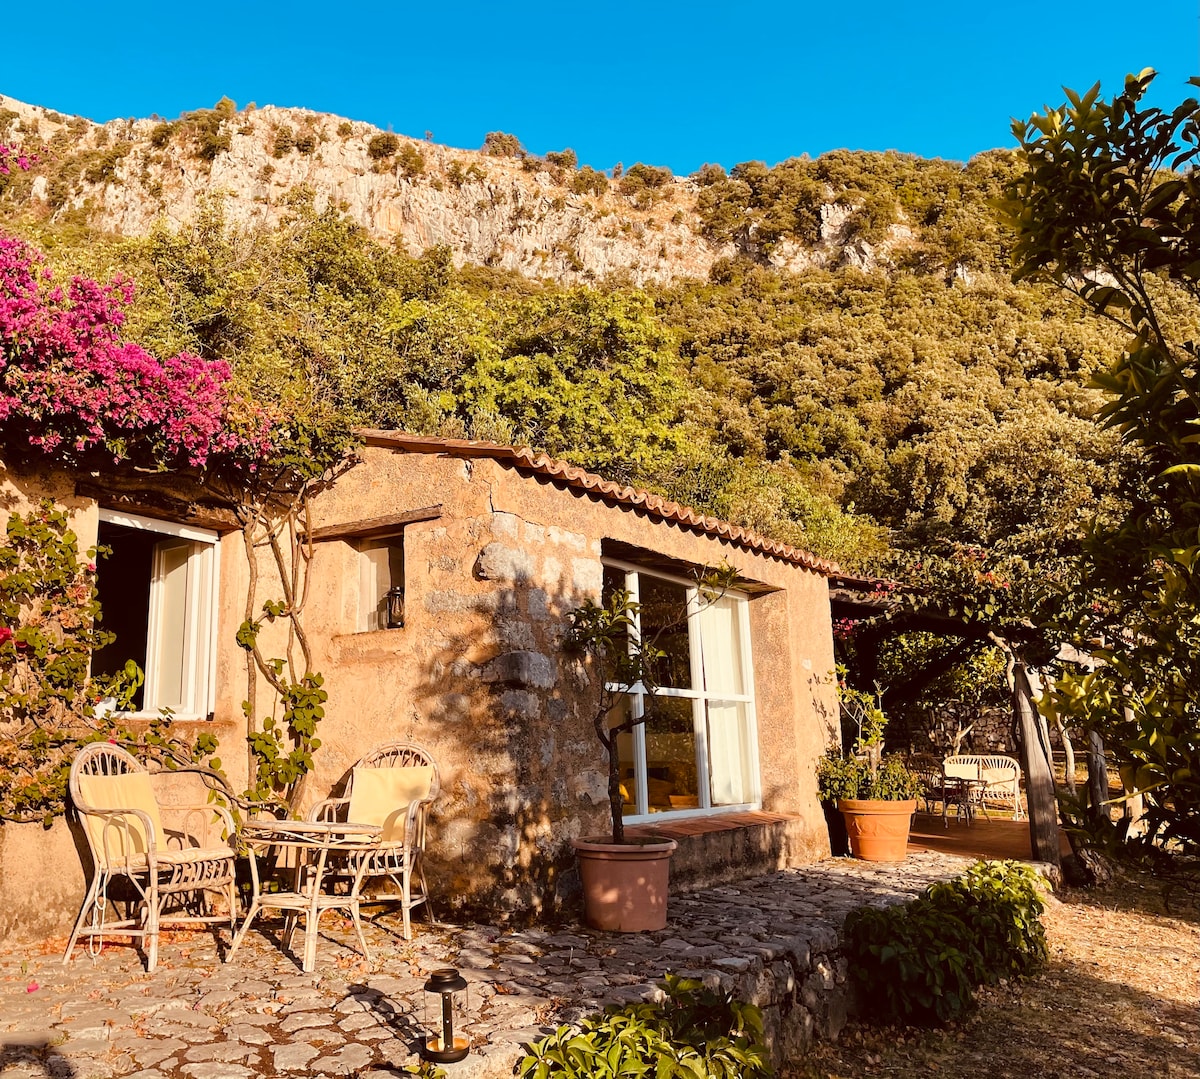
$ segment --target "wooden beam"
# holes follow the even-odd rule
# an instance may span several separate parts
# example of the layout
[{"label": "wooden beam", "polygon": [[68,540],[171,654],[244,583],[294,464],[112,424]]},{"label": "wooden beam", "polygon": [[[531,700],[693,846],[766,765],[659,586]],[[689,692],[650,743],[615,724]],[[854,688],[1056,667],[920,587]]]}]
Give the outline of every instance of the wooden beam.
[{"label": "wooden beam", "polygon": [[175,523],[190,524],[222,533],[238,530],[240,525],[234,512],[227,507],[207,501],[176,497],[161,491],[147,488],[120,490],[102,483],[78,481],[74,490],[78,496],[94,500],[101,508],[125,511],[139,515],[167,520]]},{"label": "wooden beam", "polygon": [[311,538],[314,542],[332,539],[367,538],[382,536],[402,530],[405,525],[417,522],[437,519],[442,516],[442,504],[412,510],[359,521],[327,525],[312,529]]}]

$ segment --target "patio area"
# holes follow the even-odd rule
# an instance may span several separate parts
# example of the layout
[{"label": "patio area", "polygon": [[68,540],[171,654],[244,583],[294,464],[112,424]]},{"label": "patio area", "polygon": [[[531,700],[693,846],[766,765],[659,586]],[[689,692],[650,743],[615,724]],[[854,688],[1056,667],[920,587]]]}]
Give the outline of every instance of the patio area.
[{"label": "patio area", "polygon": [[[232,963],[220,965],[211,933],[164,933],[158,969],[150,976],[134,948],[108,942],[94,963],[82,947],[68,968],[61,965],[62,940],[26,946],[7,944],[0,953],[0,1073],[7,1079],[102,1079],[136,1075],[144,1079],[247,1079],[261,1075],[390,1075],[417,1060],[424,979],[437,966],[456,965],[470,984],[471,1053],[463,1063],[445,1066],[451,1078],[511,1076],[524,1044],[608,1004],[640,1000],[667,971],[703,978],[762,1006],[776,1059],[794,1056],[813,1037],[837,1037],[846,1015],[845,971],[838,953],[838,932],[847,911],[862,904],[885,905],[905,901],[932,881],[958,872],[967,863],[957,855],[923,851],[896,866],[839,859],[671,898],[669,926],[662,932],[626,936],[594,932],[575,926],[508,931],[477,925],[431,927],[418,919],[412,942],[403,941],[391,914],[366,930],[377,961],[367,964],[357,952],[349,922],[332,916],[323,921],[318,967],[311,975],[299,971],[300,931],[289,954],[278,947],[278,922],[256,923]],[[230,943],[227,929],[221,936],[222,955]]]}]

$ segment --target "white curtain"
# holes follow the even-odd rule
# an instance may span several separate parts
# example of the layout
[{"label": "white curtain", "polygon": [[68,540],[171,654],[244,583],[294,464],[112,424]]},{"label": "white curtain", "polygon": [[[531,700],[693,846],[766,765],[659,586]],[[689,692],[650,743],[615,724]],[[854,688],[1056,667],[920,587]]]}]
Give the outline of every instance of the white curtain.
[{"label": "white curtain", "polygon": [[744,703],[719,700],[722,694],[740,695],[744,694],[737,600],[723,597],[710,604],[703,603],[699,614],[705,687],[709,698],[707,705],[709,768],[712,805],[735,805],[751,801],[752,794],[747,737],[746,707]]}]

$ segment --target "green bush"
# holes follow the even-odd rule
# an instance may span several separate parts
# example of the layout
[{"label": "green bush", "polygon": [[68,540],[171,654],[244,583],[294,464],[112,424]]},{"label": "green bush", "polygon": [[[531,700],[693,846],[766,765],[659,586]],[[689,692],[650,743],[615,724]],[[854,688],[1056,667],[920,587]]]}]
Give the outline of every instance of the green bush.
[{"label": "green bush", "polygon": [[823,802],[833,805],[840,799],[866,799],[903,801],[919,797],[922,788],[920,777],[912,771],[898,757],[885,757],[873,773],[868,760],[857,757],[843,757],[839,748],[833,745],[818,763],[818,780],[819,796]]},{"label": "green bush", "polygon": [[548,152],[545,156],[546,160],[550,165],[561,168],[572,170],[577,168],[578,164],[578,159],[574,150],[568,148],[560,152]]},{"label": "green bush", "polygon": [[492,156],[524,158],[526,155],[526,150],[516,136],[502,132],[487,132],[481,151]]},{"label": "green bush", "polygon": [[411,144],[405,144],[399,153],[398,164],[406,177],[412,178],[422,174],[425,170],[426,161],[422,152]]},{"label": "green bush", "polygon": [[973,1006],[976,986],[1027,974],[1043,962],[1047,956],[1039,878],[1030,867],[1012,861],[1000,862],[978,861],[959,878],[930,886],[921,896],[906,905],[880,909],[863,906],[847,915],[843,932],[843,948],[849,962],[850,979],[871,1017],[881,1022],[945,1023],[959,1018]]},{"label": "green bush", "polygon": [[400,142],[397,136],[392,132],[378,134],[372,137],[368,144],[368,156],[374,160],[380,161],[390,157],[399,150]]},{"label": "green bush", "polygon": [[272,149],[272,156],[278,159],[285,157],[295,146],[295,133],[289,125],[283,125],[276,131]]},{"label": "green bush", "polygon": [[603,172],[598,171],[586,165],[572,177],[571,184],[572,191],[578,194],[592,194],[598,196],[607,193],[609,186],[608,179]]},{"label": "green bush", "polygon": [[547,1079],[558,1076],[586,1079],[652,1077],[656,1079],[753,1079],[772,1075],[764,1039],[761,1013],[757,1007],[735,1001],[732,995],[705,988],[701,982],[667,974],[664,985],[665,1001],[608,1008],[603,1015],[586,1019],[578,1030],[563,1025],[552,1035],[530,1046],[519,1067],[522,1079]]},{"label": "green bush", "polygon": [[667,185],[673,178],[673,174],[669,168],[652,166],[636,163],[625,171],[620,181],[619,188],[622,194],[629,196],[636,195],[647,190],[658,190]]}]

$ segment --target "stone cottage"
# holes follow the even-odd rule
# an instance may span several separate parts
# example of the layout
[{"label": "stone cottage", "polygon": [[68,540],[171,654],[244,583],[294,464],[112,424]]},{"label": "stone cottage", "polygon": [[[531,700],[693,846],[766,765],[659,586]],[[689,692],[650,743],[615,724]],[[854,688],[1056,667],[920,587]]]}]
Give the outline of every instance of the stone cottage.
[{"label": "stone cottage", "polygon": [[[570,905],[576,884],[569,838],[607,830],[605,758],[589,723],[593,673],[561,649],[569,610],[614,588],[629,588],[641,600],[643,620],[668,620],[671,675],[659,689],[655,723],[635,730],[622,747],[627,825],[652,827],[680,839],[673,886],[700,885],[819,858],[829,850],[815,783],[815,763],[837,728],[828,578],[837,568],[813,555],[528,450],[481,443],[366,431],[358,462],[314,499],[305,625],[330,697],[304,799],[311,804],[339,787],[356,759],[380,742],[406,737],[430,749],[441,769],[442,795],[434,810],[427,868],[438,909],[526,916]],[[46,491],[71,509],[84,547],[98,539],[113,550],[97,574],[107,626],[147,672],[141,710],[170,706],[183,726],[202,725],[221,738],[221,758],[235,786],[245,783],[245,654],[233,640],[243,618],[249,571],[240,533],[227,511],[164,489],[156,495],[56,473],[22,478],[6,476],[14,506]],[[70,923],[84,890],[83,876],[66,828],[0,826],[0,891],[14,904],[0,920],[2,931],[49,932]],[[719,565],[736,569],[738,585],[711,605],[695,606],[695,570]],[[42,866],[33,893],[22,882],[30,858]],[[62,872],[45,873],[47,858],[62,864]]]}]

